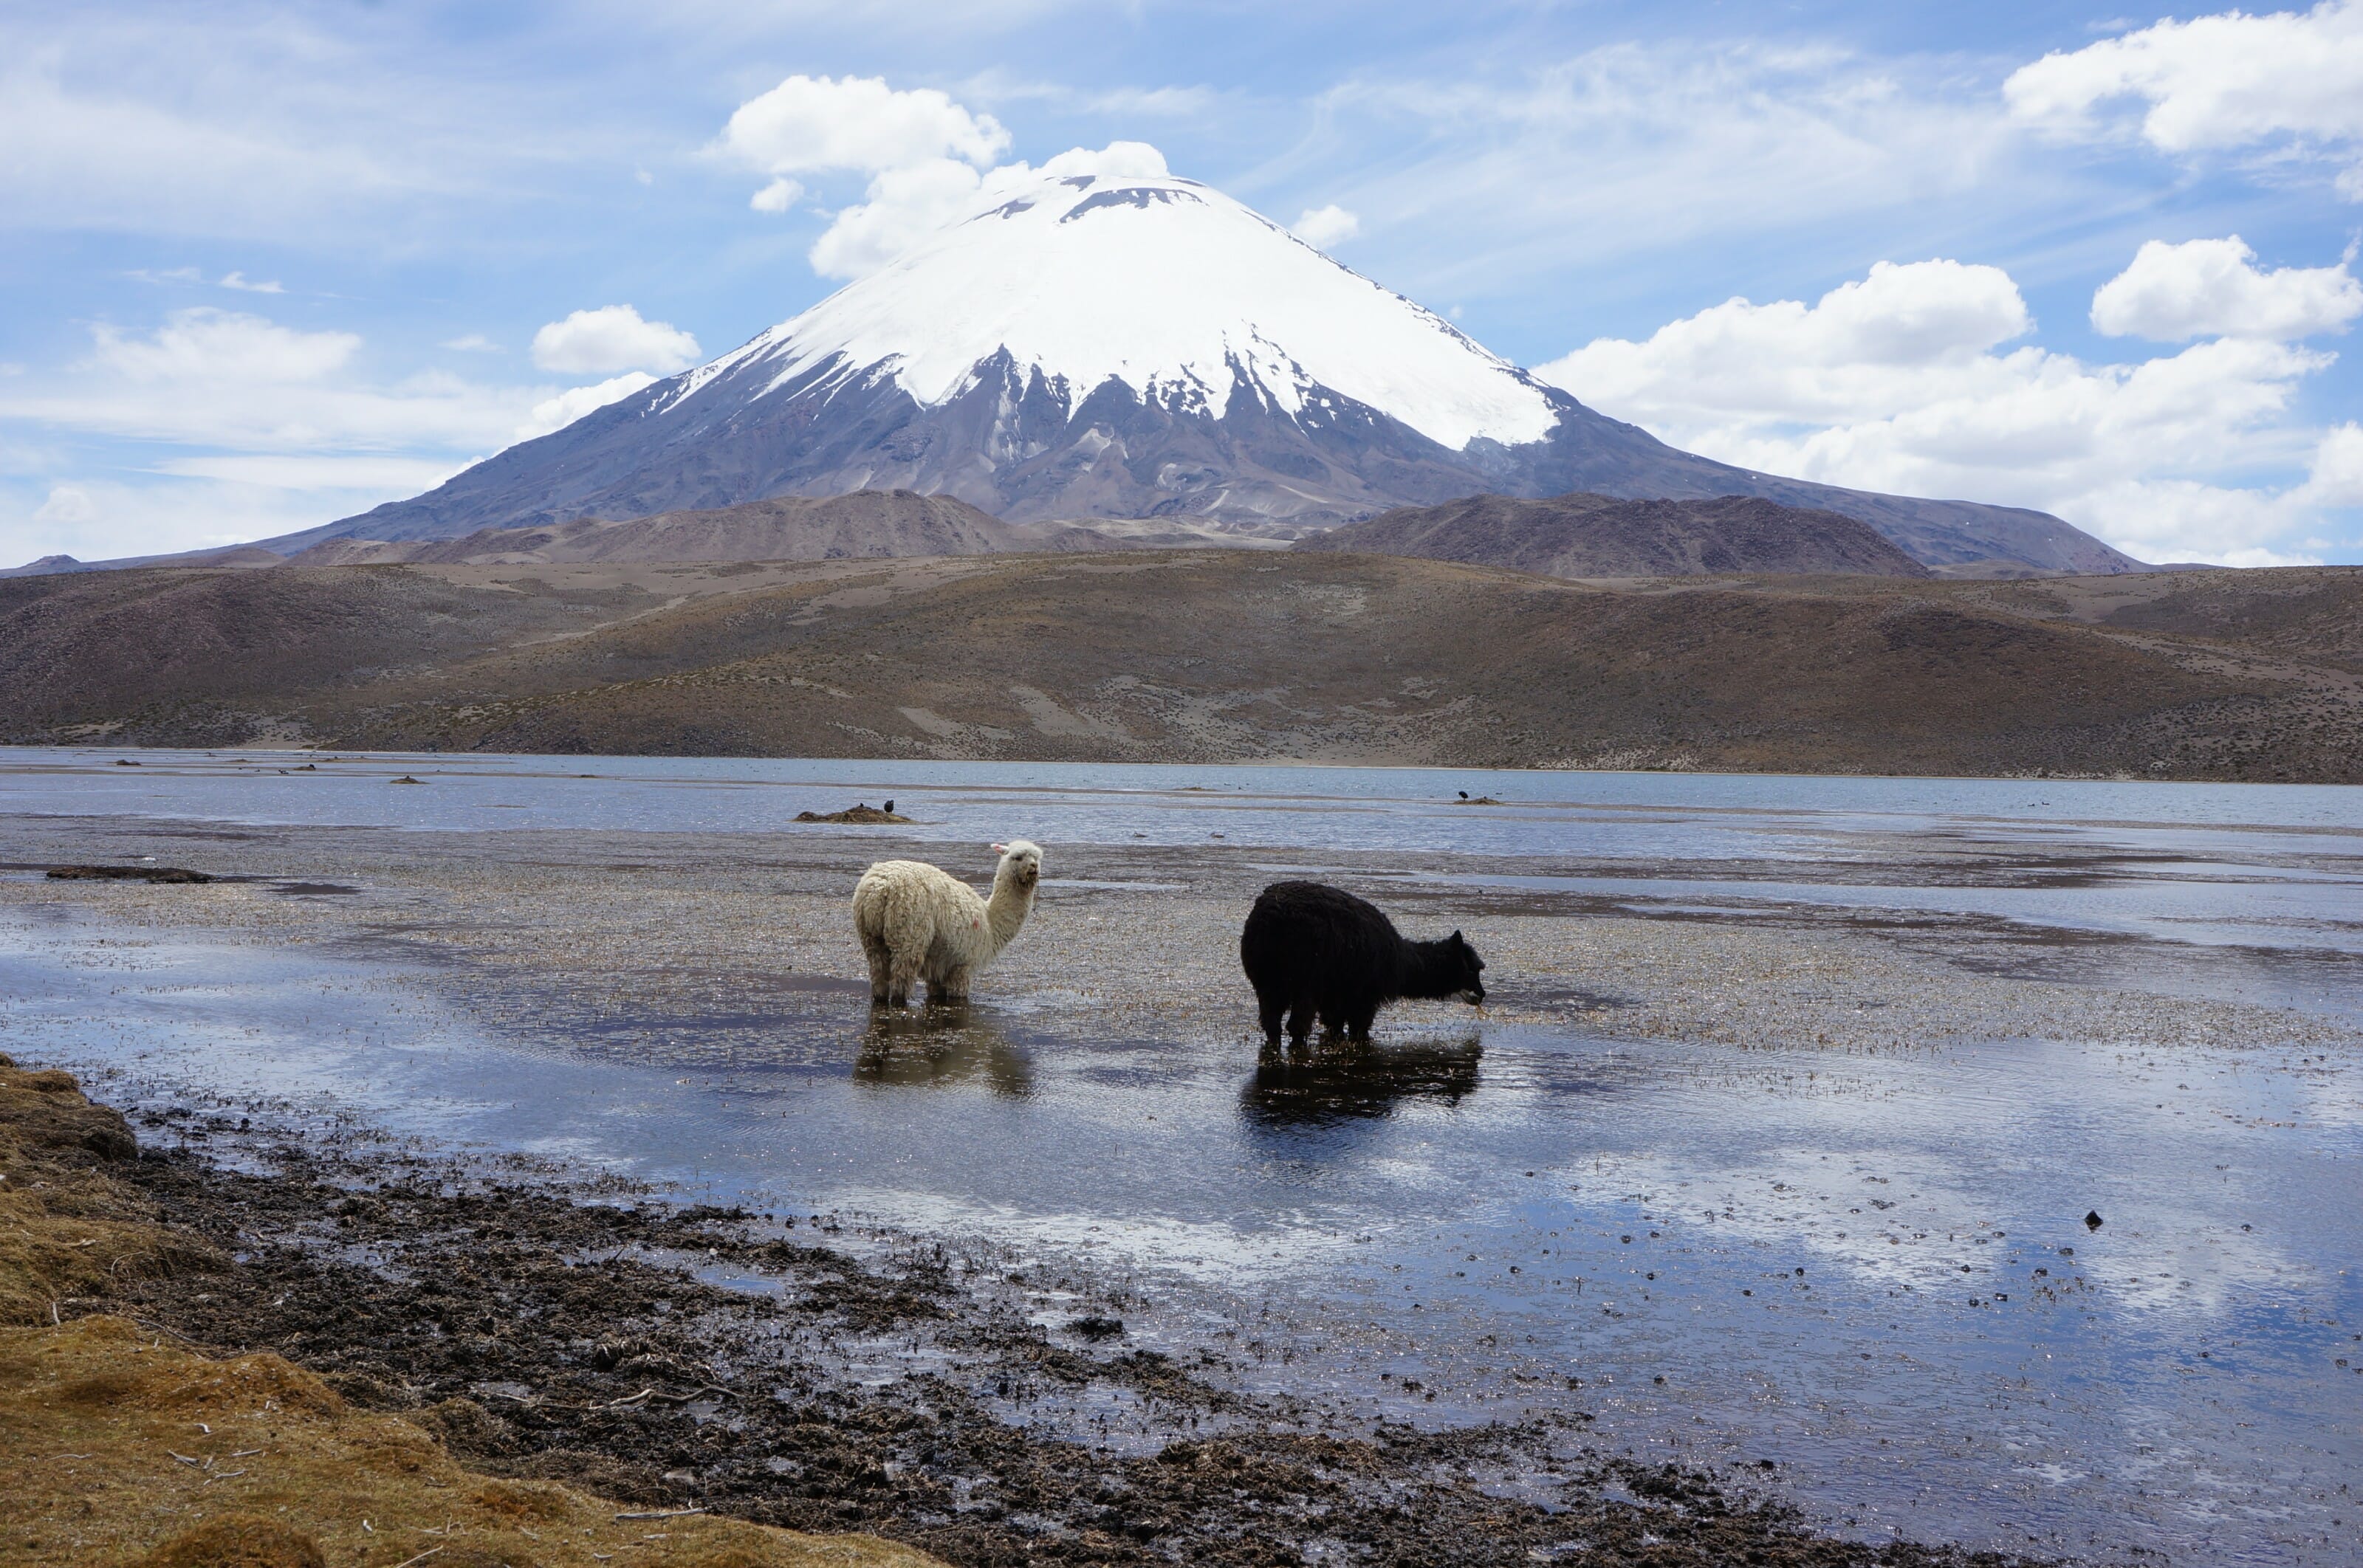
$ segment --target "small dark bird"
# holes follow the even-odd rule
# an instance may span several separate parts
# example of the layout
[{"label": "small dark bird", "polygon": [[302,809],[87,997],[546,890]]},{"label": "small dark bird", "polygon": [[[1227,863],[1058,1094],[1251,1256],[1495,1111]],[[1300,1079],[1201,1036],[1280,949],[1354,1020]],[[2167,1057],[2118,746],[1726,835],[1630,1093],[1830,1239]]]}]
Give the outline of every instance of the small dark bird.
[{"label": "small dark bird", "polygon": [[886,813],[891,814],[894,812],[894,801],[891,799],[884,801],[883,810]]},{"label": "small dark bird", "polygon": [[2091,1210],[2085,1217],[2084,1221],[2089,1230],[2095,1231],[2101,1228],[2103,1223],[2102,1218],[2095,1210]]},{"label": "small dark bird", "polygon": [[1470,798],[1467,790],[1460,790],[1457,792],[1459,799],[1465,801]]}]

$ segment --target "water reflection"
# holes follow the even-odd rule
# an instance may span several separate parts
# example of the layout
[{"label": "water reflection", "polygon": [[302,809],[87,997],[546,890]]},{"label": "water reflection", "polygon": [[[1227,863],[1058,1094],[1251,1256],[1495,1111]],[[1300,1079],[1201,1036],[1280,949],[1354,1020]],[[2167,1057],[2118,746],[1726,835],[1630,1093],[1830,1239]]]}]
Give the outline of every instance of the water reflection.
[{"label": "water reflection", "polygon": [[982,1081],[997,1095],[1021,1099],[1034,1092],[1031,1061],[985,1013],[970,1004],[943,1004],[914,1009],[873,1011],[854,1064],[853,1077],[857,1083],[874,1086],[940,1086]]},{"label": "water reflection", "polygon": [[1325,1042],[1309,1055],[1300,1056],[1265,1055],[1241,1093],[1241,1116],[1252,1125],[1273,1129],[1315,1126],[1388,1116],[1406,1099],[1433,1099],[1451,1107],[1477,1089],[1482,1048],[1481,1038],[1474,1032],[1463,1040],[1423,1042],[1391,1047],[1356,1047],[1341,1040]]}]

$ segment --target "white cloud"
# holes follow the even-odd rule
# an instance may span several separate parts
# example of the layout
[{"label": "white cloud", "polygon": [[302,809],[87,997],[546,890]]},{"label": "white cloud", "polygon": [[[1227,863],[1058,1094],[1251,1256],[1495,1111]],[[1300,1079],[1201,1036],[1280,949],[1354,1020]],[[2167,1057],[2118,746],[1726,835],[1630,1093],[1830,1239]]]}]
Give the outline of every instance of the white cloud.
[{"label": "white cloud", "polygon": [[49,554],[65,553],[85,561],[180,552],[292,533],[416,491],[415,486],[306,491],[206,479],[140,476],[137,480],[81,478],[50,487],[52,497],[62,489],[82,497],[70,518],[60,516],[43,502],[0,486],[0,565],[17,565]]},{"label": "white cloud", "polygon": [[721,138],[720,148],[740,162],[772,176],[845,171],[871,173],[945,158],[984,166],[1009,146],[1009,133],[989,116],[974,115],[936,89],[894,90],[880,78],[797,76],[741,105],[729,118]]},{"label": "white cloud", "polygon": [[2343,329],[2363,311],[2363,284],[2349,273],[2346,266],[2261,271],[2253,265],[2256,253],[2236,236],[2172,244],[2153,240],[2143,245],[2131,264],[2095,293],[2091,314],[2091,324],[2103,334],[2173,341],[2222,334],[2290,341]]},{"label": "white cloud", "polygon": [[594,385],[573,388],[535,403],[527,418],[515,429],[512,439],[524,440],[557,430],[586,414],[654,383],[656,377],[634,370]]},{"label": "white cloud", "polygon": [[103,322],[93,328],[95,362],[132,381],[151,383],[197,379],[246,383],[314,381],[343,368],[362,343],[357,335],[336,331],[307,332],[280,326],[261,317],[207,307],[176,310],[151,337],[133,337]]},{"label": "white cloud", "polygon": [[283,283],[275,281],[260,282],[248,280],[240,271],[231,271],[219,280],[219,286],[229,290],[263,293],[277,294],[285,293]]},{"label": "white cloud", "polygon": [[442,341],[438,346],[448,350],[469,352],[500,352],[499,345],[481,334],[468,334],[458,337]]},{"label": "white cloud", "polygon": [[544,370],[577,374],[643,370],[671,373],[695,363],[701,354],[694,337],[666,323],[643,321],[636,308],[627,304],[576,311],[561,320],[542,326],[533,339],[531,351],[534,363]]},{"label": "white cloud", "polygon": [[638,370],[580,388],[486,386],[437,371],[379,383],[365,375],[361,338],[347,332],[295,330],[253,315],[202,308],[176,312],[147,335],[105,324],[94,328],[90,355],[28,387],[0,381],[0,422],[132,441],[167,449],[116,456],[109,475],[94,476],[68,451],[0,447],[0,562],[63,551],[85,559],[171,552],[293,532],[428,489],[483,454],[545,432],[652,382]]},{"label": "white cloud", "polygon": [[266,454],[170,458],[152,464],[152,471],[179,478],[202,479],[275,490],[305,491],[357,491],[416,493],[436,486],[474,459],[423,458],[391,456],[309,456]]},{"label": "white cloud", "polygon": [[2170,19],[2075,50],[2055,52],[2015,72],[2003,84],[2004,102],[2016,119],[2065,136],[2106,137],[2129,127],[2102,112],[2119,105],[2141,104],[2138,135],[2154,148],[2177,154],[2277,145],[2326,156],[2345,165],[2339,186],[2352,199],[2363,195],[2363,7],[2350,0],[2327,0],[2310,11],[2255,15],[2235,10],[2183,21]]},{"label": "white cloud", "polygon": [[810,265],[823,277],[853,278],[876,270],[936,231],[977,209],[984,181],[976,170],[956,160],[938,159],[882,171],[871,181],[864,203],[844,208],[809,250]]},{"label": "white cloud", "polygon": [[1891,492],[1969,498],[2049,510],[2146,559],[2291,559],[2274,548],[2314,499],[2270,483],[2244,487],[2224,478],[2301,464],[2315,437],[2284,423],[2299,381],[2330,364],[2330,356],[2258,338],[2222,337],[2132,365],[2093,365],[2032,345],[2007,348],[2034,325],[2015,285],[2000,269],[1944,261],[1880,265],[1814,303],[1732,301],[1668,325],[1642,342],[1601,338],[1537,371],[1592,404],[1691,449],[1759,470]]},{"label": "white cloud", "polygon": [[781,177],[758,190],[749,200],[749,205],[754,211],[771,213],[785,213],[804,195],[804,186],[795,180]]},{"label": "white cloud", "polygon": [[[1950,231],[2024,147],[1990,95],[1980,102],[1921,62],[1881,59],[1827,46],[1773,46],[1707,37],[1659,44],[1614,43],[1508,72],[1350,77],[1316,100],[1316,131],[1270,173],[1320,180],[1323,194],[1358,214],[1368,230],[1385,233],[1390,283],[1422,299],[1532,298],[1562,288],[1572,269],[1592,270],[1623,282],[1637,267],[1642,274],[1693,271],[1705,256],[1743,244],[1767,257],[1793,256],[1799,237],[1914,224],[1922,214]],[[2059,209],[2068,171],[2056,158],[2011,171],[2011,197],[2024,224]]]},{"label": "white cloud", "polygon": [[33,514],[35,521],[55,525],[80,525],[94,521],[98,514],[96,505],[87,490],[75,485],[59,484],[51,487],[47,498]]},{"label": "white cloud", "polygon": [[872,179],[864,203],[843,209],[808,252],[812,267],[823,276],[854,278],[874,271],[940,228],[992,205],[1011,191],[1044,175],[1161,175],[1168,171],[1163,155],[1146,143],[1117,141],[1102,149],[1072,149],[1046,160],[1038,169],[1020,161],[981,172],[960,162],[939,159],[882,171]]},{"label": "white cloud", "polygon": [[2298,495],[2303,503],[2323,507],[2363,508],[2363,425],[2349,422],[2325,432],[2310,464],[2309,478]]},{"label": "white cloud", "polygon": [[995,167],[992,160],[1009,147],[1009,133],[989,115],[976,114],[936,89],[896,90],[879,78],[795,76],[738,107],[714,150],[773,177],[749,200],[755,212],[786,213],[809,193],[802,177],[849,171],[869,176],[863,199],[838,210],[807,253],[815,271],[825,277],[851,279],[872,271],[941,228],[989,205],[1010,187],[1043,173],[1166,173],[1163,156],[1146,143],[1118,141],[1099,151],[1078,148],[1047,160],[1038,171],[1022,161]]},{"label": "white cloud", "polygon": [[1314,247],[1325,249],[1355,237],[1360,230],[1359,216],[1335,203],[1317,208],[1309,208],[1302,213],[1292,226],[1293,232]]},{"label": "white cloud", "polygon": [[416,450],[480,451],[500,444],[548,389],[488,387],[434,371],[387,383],[372,382],[358,371],[361,338],[350,332],[294,330],[251,315],[198,308],[173,312],[153,333],[138,336],[104,322],[93,327],[90,356],[34,385],[0,382],[0,418],[53,429],[242,452],[330,453]]}]

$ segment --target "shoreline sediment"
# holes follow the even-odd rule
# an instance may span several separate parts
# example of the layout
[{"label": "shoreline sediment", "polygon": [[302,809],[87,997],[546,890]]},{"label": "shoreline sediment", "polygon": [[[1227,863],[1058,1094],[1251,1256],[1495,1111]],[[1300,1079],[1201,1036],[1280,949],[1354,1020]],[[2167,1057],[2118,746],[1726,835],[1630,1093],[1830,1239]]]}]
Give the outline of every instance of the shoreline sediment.
[{"label": "shoreline sediment", "polygon": [[[1832,1540],[1791,1509],[1748,1498],[1730,1478],[1590,1451],[1576,1421],[1534,1421],[1437,1430],[1346,1419],[1311,1400],[1273,1403],[1226,1387],[1220,1370],[1102,1342],[1124,1300],[1078,1293],[1072,1320],[1050,1330],[1011,1309],[990,1261],[920,1243],[884,1262],[862,1262],[833,1244],[826,1217],[773,1218],[512,1175],[353,1137],[321,1147],[295,1143],[259,1104],[241,1116],[130,1109],[150,1146],[84,1159],[183,1263],[83,1280],[55,1303],[49,1338],[74,1348],[84,1378],[165,1337],[206,1355],[270,1353],[317,1378],[338,1406],[400,1419],[473,1473],[527,1485],[555,1483],[652,1518],[688,1509],[810,1533],[874,1534],[962,1565],[1023,1562],[1281,1564],[1333,1553],[1383,1563],[1494,1564],[1581,1548],[1589,1562],[2000,1563],[1995,1554]],[[1043,1433],[1026,1408],[1089,1393],[1156,1408],[1165,1441],[1123,1453]],[[49,1073],[30,1114],[109,1121]],[[936,1353],[896,1377],[866,1376],[862,1359],[922,1342]],[[174,1125],[195,1123],[212,1147],[167,1146]],[[1526,1475],[1527,1497],[1503,1495],[1511,1473]],[[366,1544],[330,1561],[377,1562]]]}]

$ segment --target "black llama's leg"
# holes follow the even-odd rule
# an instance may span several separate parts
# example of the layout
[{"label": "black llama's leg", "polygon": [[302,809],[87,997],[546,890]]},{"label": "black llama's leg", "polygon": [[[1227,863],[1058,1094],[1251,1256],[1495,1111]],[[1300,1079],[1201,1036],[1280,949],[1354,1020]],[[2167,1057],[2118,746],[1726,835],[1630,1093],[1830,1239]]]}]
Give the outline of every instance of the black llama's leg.
[{"label": "black llama's leg", "polygon": [[1288,1031],[1292,1049],[1301,1053],[1307,1048],[1308,1037],[1315,1022],[1315,1009],[1309,1001],[1298,1000],[1292,1004],[1288,1024]]},{"label": "black llama's leg", "polygon": [[1285,1001],[1278,996],[1259,996],[1259,1021],[1268,1049],[1277,1049],[1280,1043],[1282,1016],[1286,1010]]},{"label": "black llama's leg", "polygon": [[1350,1040],[1358,1045],[1366,1046],[1370,1043],[1370,1032],[1377,1009],[1373,1006],[1357,1009],[1347,1021],[1347,1032]]}]

